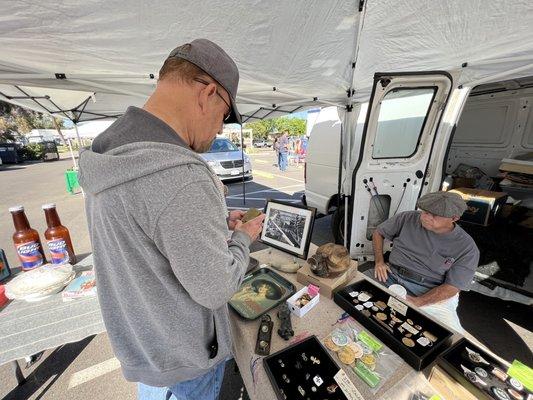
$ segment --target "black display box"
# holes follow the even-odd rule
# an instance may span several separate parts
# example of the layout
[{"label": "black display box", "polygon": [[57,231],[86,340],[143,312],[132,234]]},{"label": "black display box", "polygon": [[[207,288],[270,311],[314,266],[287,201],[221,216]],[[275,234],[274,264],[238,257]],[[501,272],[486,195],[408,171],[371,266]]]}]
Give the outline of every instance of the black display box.
[{"label": "black display box", "polygon": [[[263,359],[264,366],[278,400],[290,400],[299,399],[322,400],[331,399],[348,400],[339,386],[334,393],[329,393],[327,389],[336,384],[334,377],[341,368],[335,362],[320,342],[315,335],[268,356]],[[323,382],[318,387],[314,380],[318,376]],[[312,361],[311,357],[315,357],[321,360],[319,364]],[[298,387],[302,388],[306,393],[302,395]],[[301,358],[304,353],[306,358]],[[311,390],[314,386],[316,391]]]},{"label": "black display box", "polygon": [[[419,371],[431,363],[451,342],[452,332],[440,324],[405,304],[402,300],[393,296],[378,286],[365,279],[348,286],[335,294],[333,301],[364,326],[392,350],[405,360],[410,366]],[[402,304],[406,309],[405,316],[396,312],[396,316],[406,323],[407,319],[412,321],[414,326],[418,325],[422,327],[419,334],[412,334],[411,339],[414,343],[414,347],[409,347],[401,341],[405,334],[396,329],[403,324],[397,324],[392,328],[392,332],[384,327],[391,319],[380,322],[371,316],[367,316],[361,311],[357,309],[353,297],[349,294],[354,292],[367,292],[373,295],[369,301],[374,303],[380,301],[388,304],[391,297]],[[438,339],[430,346],[424,347],[418,344],[417,340],[425,330],[430,333]],[[389,306],[383,313],[388,314]]]},{"label": "black display box", "polygon": [[[510,400],[515,398],[508,392],[511,390],[516,392],[521,395],[524,400],[533,395],[525,388],[518,390],[516,380],[512,380],[506,373],[508,366],[499,361],[471,342],[463,338],[439,356],[437,363],[443,369],[478,399],[493,400],[503,400],[505,395],[500,394],[501,397],[494,393],[493,387],[497,388],[507,395]],[[482,357],[483,361],[479,360],[475,361],[468,355],[473,352],[478,354]],[[480,380],[485,384],[475,383],[469,379]],[[515,386],[510,382],[514,382]]]}]

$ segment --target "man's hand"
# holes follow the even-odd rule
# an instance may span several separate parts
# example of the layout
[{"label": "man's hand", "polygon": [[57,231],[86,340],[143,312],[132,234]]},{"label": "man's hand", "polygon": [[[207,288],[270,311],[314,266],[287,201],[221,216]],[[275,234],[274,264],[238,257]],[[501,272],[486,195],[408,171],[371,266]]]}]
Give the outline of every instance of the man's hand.
[{"label": "man's hand", "polygon": [[384,262],[379,262],[375,264],[375,270],[374,274],[376,279],[382,282],[386,282],[386,281],[388,277],[388,272],[390,272],[390,267]]},{"label": "man's hand", "polygon": [[252,242],[256,240],[260,234],[262,230],[263,226],[263,222],[265,218],[265,214],[262,214],[257,217],[243,224],[242,221],[238,220],[236,221],[234,231],[243,231],[251,238]]},{"label": "man's hand", "polygon": [[229,216],[227,220],[229,230],[234,230],[236,225],[236,222],[241,220],[245,214],[245,212],[241,210],[234,210],[229,212]]}]

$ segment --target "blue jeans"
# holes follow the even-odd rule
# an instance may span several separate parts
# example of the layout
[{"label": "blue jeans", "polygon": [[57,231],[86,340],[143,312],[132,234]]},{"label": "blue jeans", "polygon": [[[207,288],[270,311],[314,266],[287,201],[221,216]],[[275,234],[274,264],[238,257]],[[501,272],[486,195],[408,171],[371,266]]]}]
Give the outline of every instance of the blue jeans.
[{"label": "blue jeans", "polygon": [[218,399],[219,394],[224,375],[225,361],[220,363],[207,373],[192,380],[181,382],[169,387],[153,387],[138,382],[138,400],[214,400]]},{"label": "blue jeans", "polygon": [[286,153],[280,152],[279,155],[279,168],[282,172],[286,170],[288,165],[288,154]]}]

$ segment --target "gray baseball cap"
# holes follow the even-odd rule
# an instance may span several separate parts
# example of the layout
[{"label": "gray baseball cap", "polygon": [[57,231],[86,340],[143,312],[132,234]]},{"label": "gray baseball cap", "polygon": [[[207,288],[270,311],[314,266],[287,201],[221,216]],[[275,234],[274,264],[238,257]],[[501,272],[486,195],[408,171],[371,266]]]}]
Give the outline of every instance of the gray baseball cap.
[{"label": "gray baseball cap", "polygon": [[423,196],[418,200],[417,204],[418,208],[435,215],[448,218],[457,217],[461,216],[467,208],[467,204],[459,194],[448,192],[440,191],[438,192],[430,193]]},{"label": "gray baseball cap", "polygon": [[229,95],[232,109],[229,118],[225,123],[236,123],[241,124],[241,116],[236,105],[236,97],[239,79],[239,74],[237,66],[230,56],[220,47],[211,41],[206,39],[196,39],[191,42],[180,46],[176,48],[169,54],[168,58],[180,58],[188,61],[201,69],[223,87]]}]

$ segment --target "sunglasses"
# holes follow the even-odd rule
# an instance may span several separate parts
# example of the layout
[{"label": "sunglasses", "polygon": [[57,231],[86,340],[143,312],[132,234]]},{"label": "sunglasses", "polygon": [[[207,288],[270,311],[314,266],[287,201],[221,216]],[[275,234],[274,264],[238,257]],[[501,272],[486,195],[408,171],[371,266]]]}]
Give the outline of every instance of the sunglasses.
[{"label": "sunglasses", "polygon": [[[228,112],[224,117],[223,121],[226,122],[228,121],[231,115],[231,111],[232,109],[230,105],[218,91],[218,87],[216,93],[218,95],[227,106],[228,108]],[[198,78],[194,78],[193,80],[202,84],[207,85],[208,85],[215,82],[208,82]]]}]

